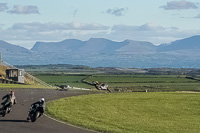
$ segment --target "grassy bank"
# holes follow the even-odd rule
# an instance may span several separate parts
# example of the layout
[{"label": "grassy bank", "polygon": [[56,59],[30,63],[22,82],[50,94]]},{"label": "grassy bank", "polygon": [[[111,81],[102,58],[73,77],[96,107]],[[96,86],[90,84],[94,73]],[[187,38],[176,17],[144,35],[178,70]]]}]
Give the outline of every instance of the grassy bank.
[{"label": "grassy bank", "polygon": [[4,89],[11,88],[11,89],[14,88],[43,88],[50,89],[54,89],[56,88],[42,86],[38,85],[30,85],[16,84],[6,84],[0,83],[0,89]]},{"label": "grassy bank", "polygon": [[127,93],[107,94],[103,94],[83,96],[60,99],[61,100],[54,101],[48,104],[47,109],[48,114],[60,120],[71,123],[76,125],[95,130],[104,132],[121,133],[147,133],[145,132],[152,133],[175,133],[179,132],[184,133],[195,133],[200,132],[200,110],[199,106],[200,104],[199,93],[169,93],[159,92],[155,93]]}]

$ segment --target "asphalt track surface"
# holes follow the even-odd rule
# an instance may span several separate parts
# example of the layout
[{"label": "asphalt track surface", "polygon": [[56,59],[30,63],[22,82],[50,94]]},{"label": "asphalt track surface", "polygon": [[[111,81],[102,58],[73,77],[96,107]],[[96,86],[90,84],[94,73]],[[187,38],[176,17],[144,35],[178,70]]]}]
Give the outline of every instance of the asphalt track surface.
[{"label": "asphalt track surface", "polygon": [[[47,101],[53,100],[65,97],[75,96],[79,95],[83,95],[93,93],[89,91],[76,90],[60,91],[56,90],[40,89],[14,89],[16,98],[17,100],[17,104],[12,107],[12,112],[11,112],[4,117],[0,117],[0,133],[95,133],[95,131],[92,131],[85,129],[80,128],[66,124],[61,123],[54,120],[44,115],[41,117],[35,122],[27,122],[26,120],[30,106],[32,103],[38,101],[40,97],[44,97]],[[1,99],[5,94],[9,93],[9,90],[0,90],[0,97]],[[0,98],[0,102],[3,102],[2,101]]]}]

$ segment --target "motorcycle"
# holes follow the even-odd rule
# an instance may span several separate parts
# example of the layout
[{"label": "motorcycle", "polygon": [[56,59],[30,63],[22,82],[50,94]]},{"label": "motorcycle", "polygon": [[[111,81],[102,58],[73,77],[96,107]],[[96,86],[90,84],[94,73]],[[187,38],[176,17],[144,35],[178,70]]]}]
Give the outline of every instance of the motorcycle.
[{"label": "motorcycle", "polygon": [[31,122],[34,122],[40,117],[41,113],[39,110],[39,105],[32,105],[30,108],[29,114],[27,120],[27,121],[31,120]]},{"label": "motorcycle", "polygon": [[0,104],[4,106],[0,109],[0,116],[2,116],[3,117],[11,111],[10,104],[12,103],[9,102],[5,102],[7,103],[2,103]]},{"label": "motorcycle", "polygon": [[100,83],[100,85],[98,82],[94,82],[94,80],[92,83],[95,87],[97,90],[108,90],[106,91],[111,92],[111,90],[109,89],[107,84]]}]

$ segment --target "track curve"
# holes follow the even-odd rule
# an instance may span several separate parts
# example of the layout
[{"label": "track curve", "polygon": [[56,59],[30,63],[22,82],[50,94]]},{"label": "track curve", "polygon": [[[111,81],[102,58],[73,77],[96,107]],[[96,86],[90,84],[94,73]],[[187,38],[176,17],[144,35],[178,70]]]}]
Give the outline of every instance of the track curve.
[{"label": "track curve", "polygon": [[[92,92],[86,91],[77,90],[61,91],[56,90],[40,89],[14,89],[18,104],[14,105],[12,109],[13,111],[5,116],[6,117],[0,117],[0,133],[95,133],[95,131],[92,131],[72,126],[65,124],[60,123],[49,118],[45,116],[44,115],[35,122],[34,123],[30,122],[27,122],[26,120],[30,106],[33,102],[37,101],[40,97],[45,97],[46,101],[54,100],[60,98],[74,96],[82,95],[86,94],[90,94]],[[10,91],[6,90],[0,90],[0,98],[1,98]]]}]

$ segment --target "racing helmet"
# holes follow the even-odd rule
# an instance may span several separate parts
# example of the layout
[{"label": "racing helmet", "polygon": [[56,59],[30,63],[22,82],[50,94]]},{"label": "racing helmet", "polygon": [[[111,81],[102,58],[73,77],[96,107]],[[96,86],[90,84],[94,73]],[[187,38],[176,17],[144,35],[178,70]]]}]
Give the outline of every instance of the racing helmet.
[{"label": "racing helmet", "polygon": [[46,100],[44,98],[40,98],[39,100],[40,102],[44,102]]},{"label": "racing helmet", "polygon": [[14,94],[14,91],[10,91],[10,94]]}]

